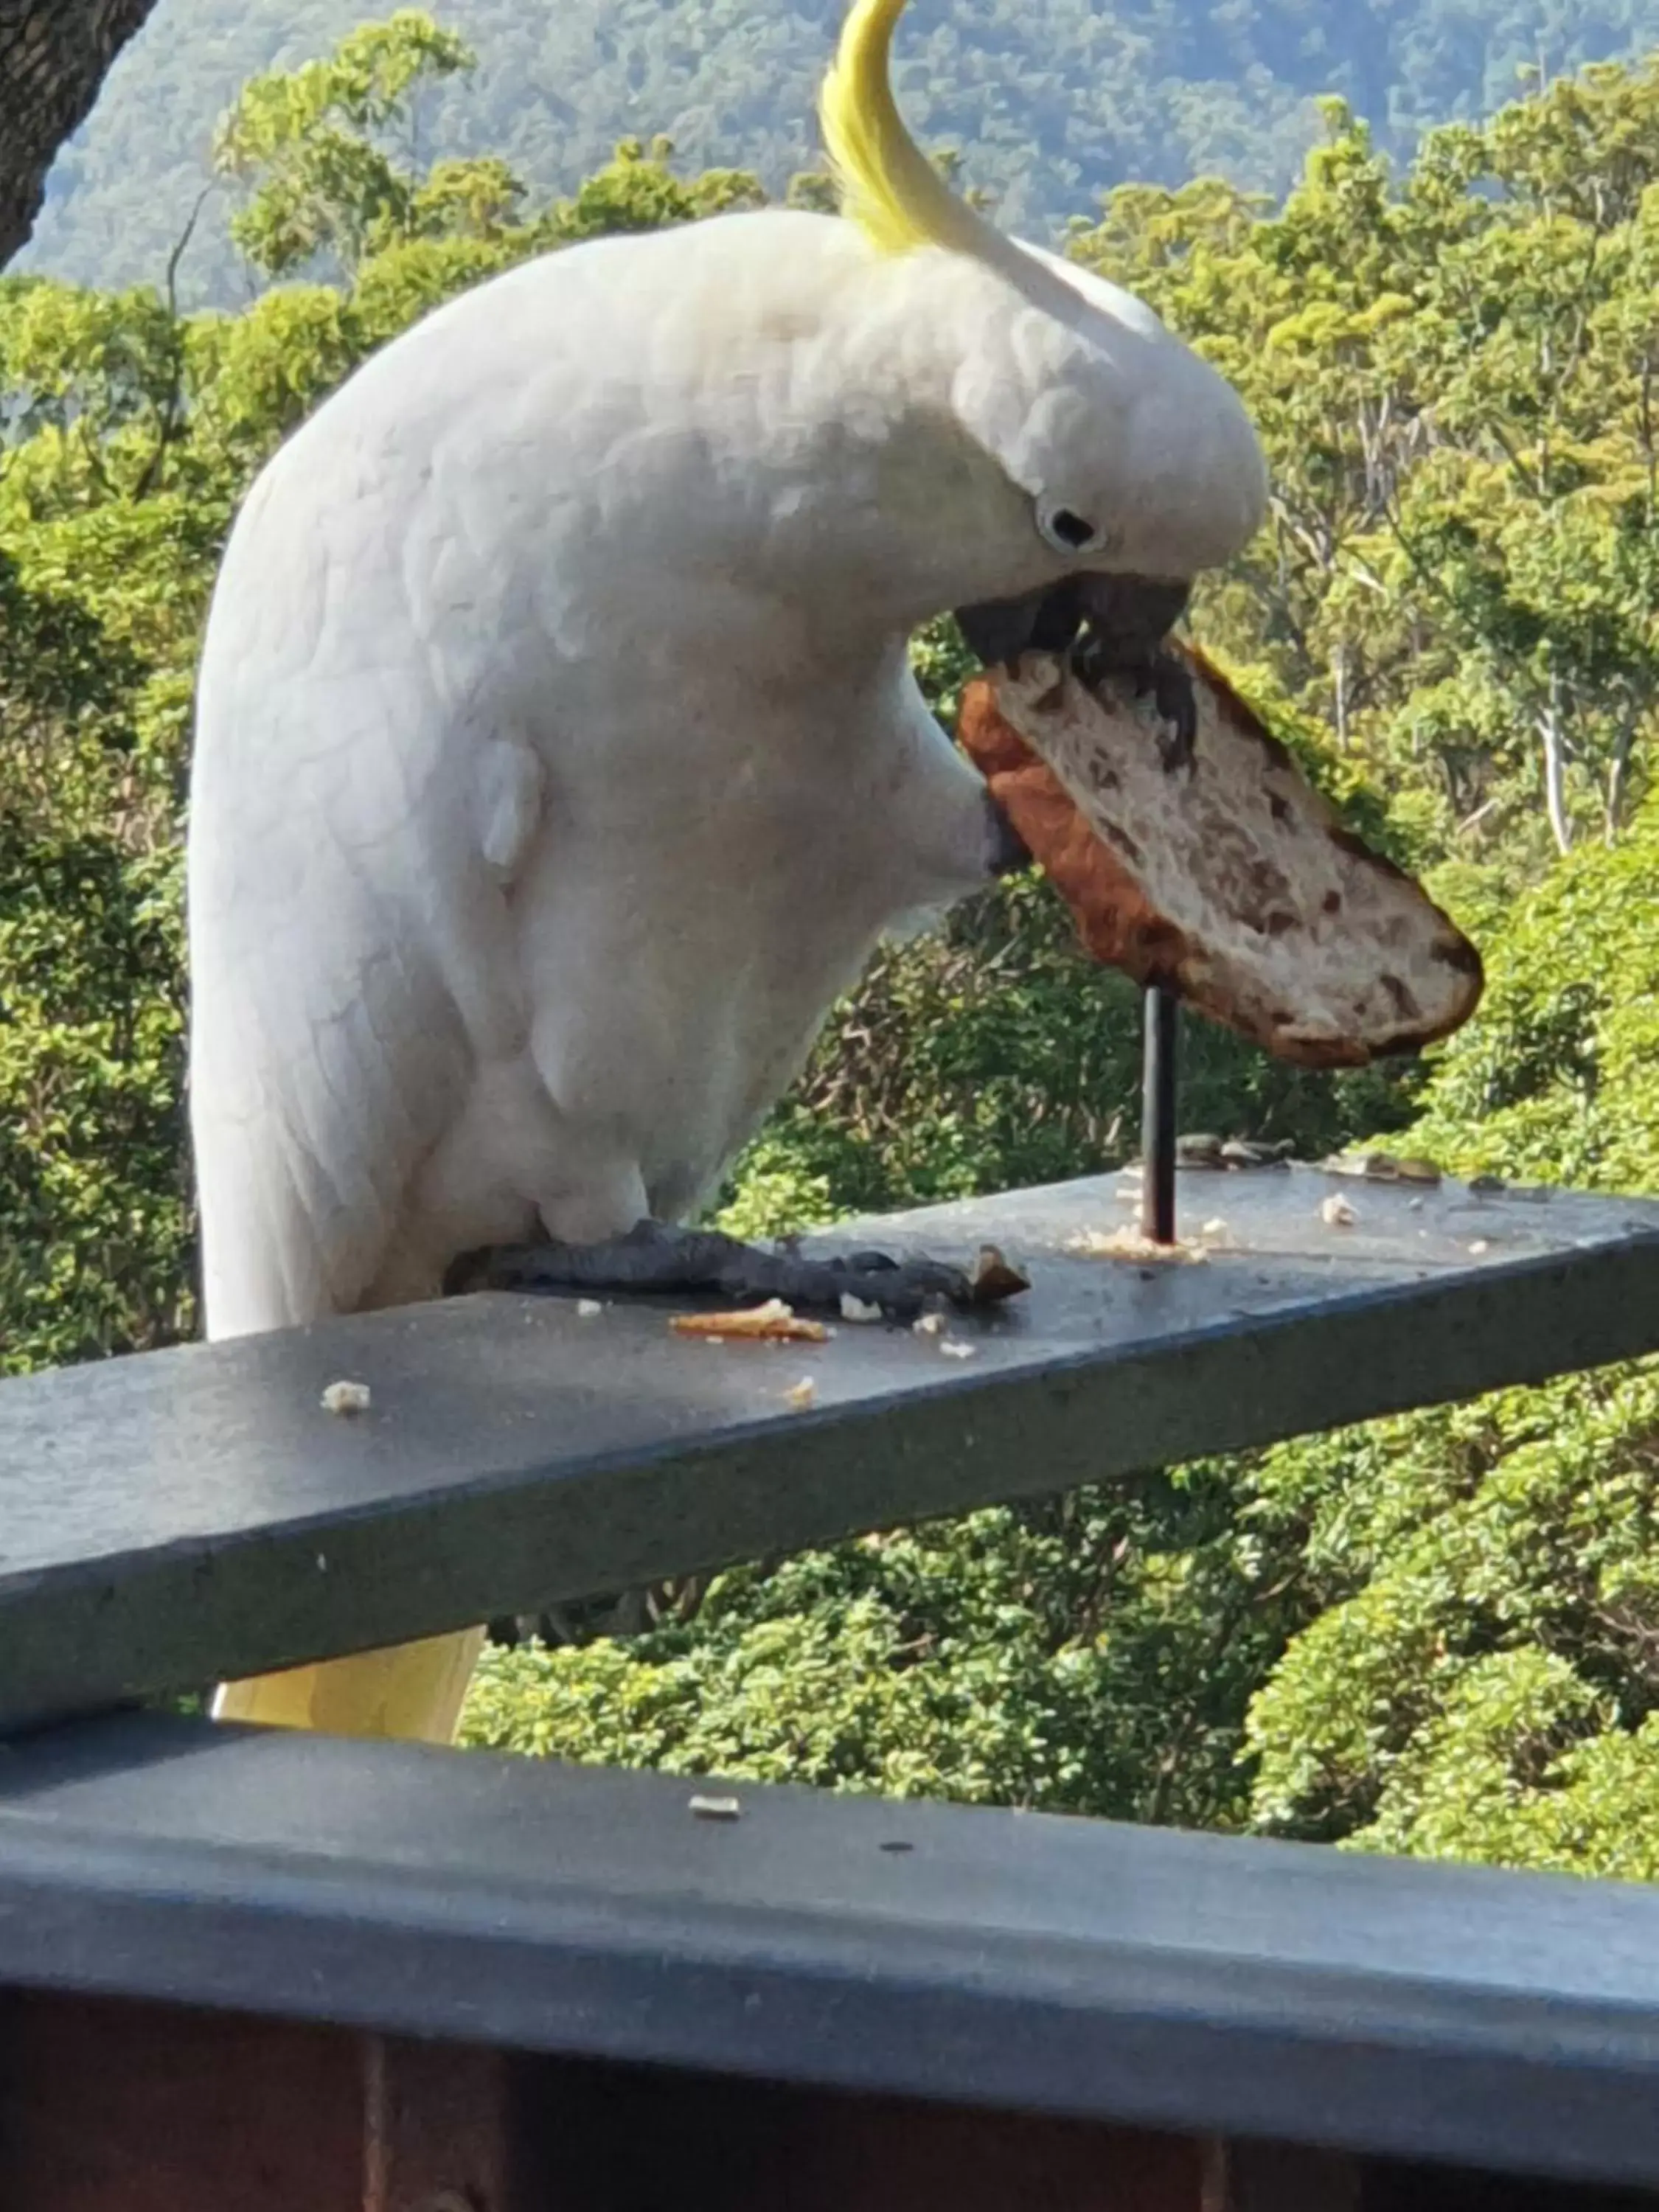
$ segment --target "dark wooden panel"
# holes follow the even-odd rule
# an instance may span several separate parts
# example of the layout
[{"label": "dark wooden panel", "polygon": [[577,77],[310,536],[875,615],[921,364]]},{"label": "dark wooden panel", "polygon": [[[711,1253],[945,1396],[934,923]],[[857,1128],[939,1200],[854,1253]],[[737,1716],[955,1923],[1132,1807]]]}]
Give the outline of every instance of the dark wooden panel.
[{"label": "dark wooden panel", "polygon": [[1370,2212],[1364,2197],[1365,2175],[1360,2160],[1346,2155],[1276,2144],[1217,2143],[1214,2147],[1206,2212]]},{"label": "dark wooden panel", "polygon": [[520,2118],[526,2063],[494,2049],[391,2039],[292,2021],[114,2000],[0,1991],[0,2203],[7,2212],[556,2212],[567,2200],[528,2165]]},{"label": "dark wooden panel", "polygon": [[176,2008],[48,1996],[0,1998],[0,2201],[9,2212],[1202,2212],[1202,2149],[1178,2139],[1030,2116],[1009,2116],[645,2069],[530,2059],[446,2043],[416,2043]]},{"label": "dark wooden panel", "polygon": [[[428,1633],[871,1528],[1276,1438],[1635,1354],[1659,1346],[1659,1206],[1610,1201],[1356,1186],[1305,1171],[1185,1178],[1188,1217],[1224,1218],[1228,1244],[1205,1266],[1146,1270],[1068,1255],[1071,1237],[1126,1218],[1105,1181],[916,1215],[860,1232],[959,1255],[989,1237],[1030,1261],[1036,1287],[1017,1313],[964,1327],[975,1356],[956,1363],[911,1331],[846,1327],[823,1347],[726,1346],[670,1339],[660,1310],[614,1309],[584,1321],[567,1300],[465,1299],[210,1348],[190,1347],[0,1385],[0,1728]],[[322,1389],[343,1376],[372,1385],[374,1409],[355,1420],[321,1411]],[[1319,1206],[1340,1187],[1359,1212],[1352,1229],[1328,1227]],[[804,1370],[817,1378],[817,1406],[793,1413],[785,1392]]]},{"label": "dark wooden panel", "polygon": [[134,2006],[0,1996],[0,2203],[9,2212],[363,2212],[361,2057],[356,2037],[325,2029]]},{"label": "dark wooden panel", "polygon": [[1377,2161],[1364,2168],[1359,2212],[1654,2212],[1659,2195],[1644,2189],[1615,2189]]},{"label": "dark wooden panel", "polygon": [[362,2212],[556,2212],[581,2200],[556,2185],[557,2165],[541,2169],[527,2154],[520,2120],[530,2069],[508,2052],[468,2045],[403,2039],[371,2034],[358,2039],[362,2078]]},{"label": "dark wooden panel", "polygon": [[872,2096],[834,2095],[775,2083],[728,2081],[648,2069],[592,2068],[572,2071],[549,2091],[556,2120],[537,2137],[538,2171],[563,2173],[577,2203],[611,2212],[1206,2212],[1204,2146],[1179,2137],[1021,2114],[1010,2115]]}]

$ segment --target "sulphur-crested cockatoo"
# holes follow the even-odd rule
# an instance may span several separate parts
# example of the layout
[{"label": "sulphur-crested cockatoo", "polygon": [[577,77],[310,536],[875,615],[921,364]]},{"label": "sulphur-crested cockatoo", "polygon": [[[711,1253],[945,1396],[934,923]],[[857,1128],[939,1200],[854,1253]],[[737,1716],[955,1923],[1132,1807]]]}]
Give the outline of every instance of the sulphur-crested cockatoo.
[{"label": "sulphur-crested cockatoo", "polygon": [[[903,0],[856,0],[821,103],[843,216],[763,210],[563,250],[498,276],[434,313],[354,374],[263,471],[230,535],[201,660],[189,848],[193,1115],[207,1333],[218,1339],[435,1295],[457,1255],[546,1238],[610,1249],[621,1280],[673,1261],[672,1234],[617,1238],[687,1216],[799,1069],[827,1012],[887,931],[982,886],[1011,848],[981,782],[930,717],[906,661],[914,629],[950,609],[988,658],[1069,640],[1085,614],[1127,659],[1150,660],[1194,576],[1237,554],[1264,513],[1260,446],[1232,389],[1138,302],[1090,274],[1006,239],[950,193],[907,135],[889,90],[888,46]],[[478,1640],[459,1635],[228,1686],[220,1714],[357,1734],[450,1735]]]}]

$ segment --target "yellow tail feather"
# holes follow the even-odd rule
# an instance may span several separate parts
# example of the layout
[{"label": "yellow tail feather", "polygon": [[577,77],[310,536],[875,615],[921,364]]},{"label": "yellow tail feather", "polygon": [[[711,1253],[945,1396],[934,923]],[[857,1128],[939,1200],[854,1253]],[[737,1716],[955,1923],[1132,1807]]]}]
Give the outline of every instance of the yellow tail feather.
[{"label": "yellow tail feather", "polygon": [[213,1706],[215,1719],[365,1738],[394,1738],[446,1744],[453,1741],[471,1677],[484,1639],[482,1629],[369,1652],[222,1686]]}]

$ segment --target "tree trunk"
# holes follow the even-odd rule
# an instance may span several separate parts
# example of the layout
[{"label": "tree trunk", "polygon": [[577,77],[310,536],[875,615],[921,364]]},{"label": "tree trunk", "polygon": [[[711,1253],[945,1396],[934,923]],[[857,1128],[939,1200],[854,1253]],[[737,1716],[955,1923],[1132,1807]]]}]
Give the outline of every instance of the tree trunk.
[{"label": "tree trunk", "polygon": [[88,116],[107,70],[122,46],[143,21],[154,0],[0,0],[0,268],[27,242],[43,202],[45,178],[60,146]]},{"label": "tree trunk", "polygon": [[1345,751],[1348,750],[1351,731],[1350,693],[1350,655],[1348,641],[1343,638],[1332,649],[1332,683],[1334,697],[1334,730],[1339,749]]},{"label": "tree trunk", "polygon": [[1635,719],[1632,714],[1621,725],[1608,772],[1605,811],[1605,838],[1609,847],[1616,842],[1623,827],[1632,753],[1635,737]]},{"label": "tree trunk", "polygon": [[1538,728],[1542,745],[1546,803],[1550,826],[1559,851],[1564,855],[1571,848],[1572,831],[1565,800],[1565,749],[1561,712],[1561,688],[1559,677],[1552,673],[1547,706],[1538,720]]}]

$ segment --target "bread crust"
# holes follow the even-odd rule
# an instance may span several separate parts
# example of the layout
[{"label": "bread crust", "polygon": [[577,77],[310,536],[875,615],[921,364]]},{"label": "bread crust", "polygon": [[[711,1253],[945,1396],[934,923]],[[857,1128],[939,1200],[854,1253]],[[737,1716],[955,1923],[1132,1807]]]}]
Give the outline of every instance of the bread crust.
[{"label": "bread crust", "polygon": [[1479,1006],[1485,978],[1476,950],[1419,886],[1352,832],[1236,691],[1199,652],[1172,647],[1188,663],[1197,709],[1198,732],[1188,764],[1171,763],[1151,702],[1135,698],[1127,684],[1085,684],[1070,665],[1038,654],[970,682],[963,696],[959,738],[1029,849],[1066,901],[1089,954],[1145,984],[1158,983],[1283,1060],[1310,1067],[1350,1067],[1418,1049],[1462,1026]]}]

